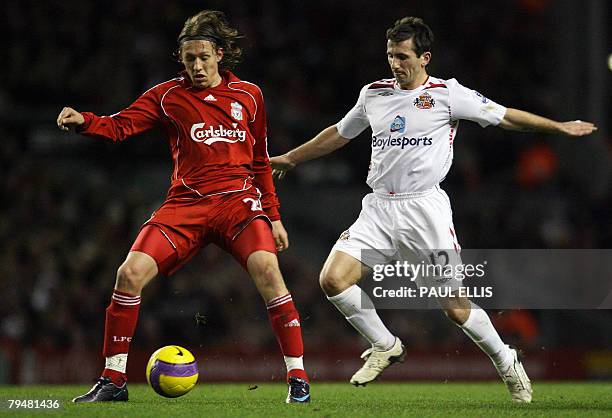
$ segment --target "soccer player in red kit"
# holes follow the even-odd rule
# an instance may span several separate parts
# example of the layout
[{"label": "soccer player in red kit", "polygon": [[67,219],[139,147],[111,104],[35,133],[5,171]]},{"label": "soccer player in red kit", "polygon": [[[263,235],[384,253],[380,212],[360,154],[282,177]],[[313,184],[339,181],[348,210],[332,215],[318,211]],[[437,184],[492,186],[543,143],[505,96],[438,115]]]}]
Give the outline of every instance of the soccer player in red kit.
[{"label": "soccer player in red kit", "polygon": [[266,304],[270,320],[286,362],[289,391],[286,402],[306,402],[310,401],[308,377],[303,368],[303,346],[299,316],[279,269],[276,252],[288,248],[288,237],[281,221],[267,153],[266,113],[262,93],[257,85],[238,79],[230,70],[240,61],[241,49],[237,46],[238,32],[228,24],[223,12],[205,10],[187,19],[178,39],[178,55],[185,69],[180,76],[152,87],[126,109],[113,115],[100,117],[90,112],[79,112],[66,106],[57,117],[57,125],[64,130],[71,128],[84,135],[101,137],[119,141],[157,126],[162,128],[168,138],[174,163],[171,184],[166,200],[142,227],[125,261],[118,269],[114,291],[106,313],[103,354],[107,361],[102,376],[89,392],[72,400],[78,402],[128,400],[126,368],[129,345],[135,330],[143,287],[159,273],[171,275],[186,263],[206,244],[214,243],[233,255],[249,273]]}]

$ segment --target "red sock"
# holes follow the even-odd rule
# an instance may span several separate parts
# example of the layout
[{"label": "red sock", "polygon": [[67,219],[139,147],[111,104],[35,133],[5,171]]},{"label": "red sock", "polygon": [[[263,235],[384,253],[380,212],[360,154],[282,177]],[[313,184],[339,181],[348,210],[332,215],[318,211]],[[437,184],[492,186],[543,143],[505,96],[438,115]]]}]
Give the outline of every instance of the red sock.
[{"label": "red sock", "polygon": [[102,371],[102,376],[110,378],[113,383],[118,386],[122,386],[127,380],[127,378],[126,374],[112,369],[105,368],[103,372]]},{"label": "red sock", "polygon": [[[141,298],[125,292],[114,290],[110,304],[106,310],[103,356],[107,358],[119,354],[127,354],[129,350],[129,345],[132,339],[135,329],[137,321]],[[125,372],[119,371],[113,369],[105,368],[102,374],[105,377],[109,377],[116,385],[122,385],[127,379]]]},{"label": "red sock", "polygon": [[287,372],[287,380],[291,377],[296,377],[305,380],[309,383],[309,379],[307,374],[306,374],[305,370],[301,369],[292,369]]},{"label": "red sock", "polygon": [[[301,358],[303,355],[303,342],[301,332],[301,327],[299,315],[292,300],[291,293],[286,295],[274,298],[267,302],[268,315],[273,329],[282,352],[285,357],[292,357]],[[302,379],[309,380],[305,370],[298,368],[293,368],[288,371],[287,378],[295,376]]]}]

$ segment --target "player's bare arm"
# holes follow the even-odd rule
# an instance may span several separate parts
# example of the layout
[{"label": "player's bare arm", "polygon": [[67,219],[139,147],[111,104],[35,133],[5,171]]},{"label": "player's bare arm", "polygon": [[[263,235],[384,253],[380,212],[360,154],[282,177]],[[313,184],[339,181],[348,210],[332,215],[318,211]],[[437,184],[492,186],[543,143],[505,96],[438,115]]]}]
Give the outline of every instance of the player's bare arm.
[{"label": "player's bare arm", "polygon": [[269,158],[273,169],[273,176],[277,178],[281,179],[285,176],[286,172],[292,169],[297,165],[304,162],[318,158],[331,153],[347,144],[349,139],[342,137],[334,124],[322,131],[311,140],[288,152],[282,155]]},{"label": "player's bare arm", "polygon": [[584,136],[592,133],[598,129],[593,123],[576,120],[577,121],[559,122],[524,111],[512,108],[508,108],[504,117],[499,125],[503,129],[526,132],[531,131],[544,132],[556,134],[561,134],[569,136]]},{"label": "player's bare arm", "polygon": [[60,129],[67,131],[72,128],[75,128],[82,125],[85,121],[85,120],[82,114],[72,108],[68,107],[64,107],[58,116],[57,120],[57,124]]}]

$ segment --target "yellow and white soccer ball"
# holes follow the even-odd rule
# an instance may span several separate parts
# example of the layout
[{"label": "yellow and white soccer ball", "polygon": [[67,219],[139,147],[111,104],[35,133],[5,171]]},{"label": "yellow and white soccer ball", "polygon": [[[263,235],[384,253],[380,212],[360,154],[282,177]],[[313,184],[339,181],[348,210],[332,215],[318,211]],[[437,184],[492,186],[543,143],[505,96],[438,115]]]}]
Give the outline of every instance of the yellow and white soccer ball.
[{"label": "yellow and white soccer ball", "polygon": [[184,348],[176,345],[171,345],[160,348],[152,354],[147,365],[146,372],[146,377],[149,384],[156,392],[162,396],[172,398],[179,397],[189,392],[195,385],[199,376],[197,363],[191,352]]}]

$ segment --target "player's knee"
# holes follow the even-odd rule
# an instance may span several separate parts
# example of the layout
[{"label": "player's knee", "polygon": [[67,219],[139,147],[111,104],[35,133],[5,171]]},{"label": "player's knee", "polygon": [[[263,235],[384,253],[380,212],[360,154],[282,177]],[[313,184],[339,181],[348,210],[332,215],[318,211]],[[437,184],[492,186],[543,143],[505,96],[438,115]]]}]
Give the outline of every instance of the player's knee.
[{"label": "player's knee", "polygon": [[256,281],[259,288],[266,288],[268,289],[278,287],[282,282],[282,277],[277,263],[271,260],[262,260],[250,266],[250,271],[253,278]]},{"label": "player's knee", "polygon": [[328,268],[324,267],[320,274],[319,278],[319,282],[322,289],[327,296],[334,296],[342,292],[348,287],[343,275],[336,269],[332,268]]},{"label": "player's knee", "polygon": [[117,272],[116,289],[119,290],[135,294],[139,294],[146,283],[148,278],[146,270],[130,264],[125,263],[120,266]]}]

